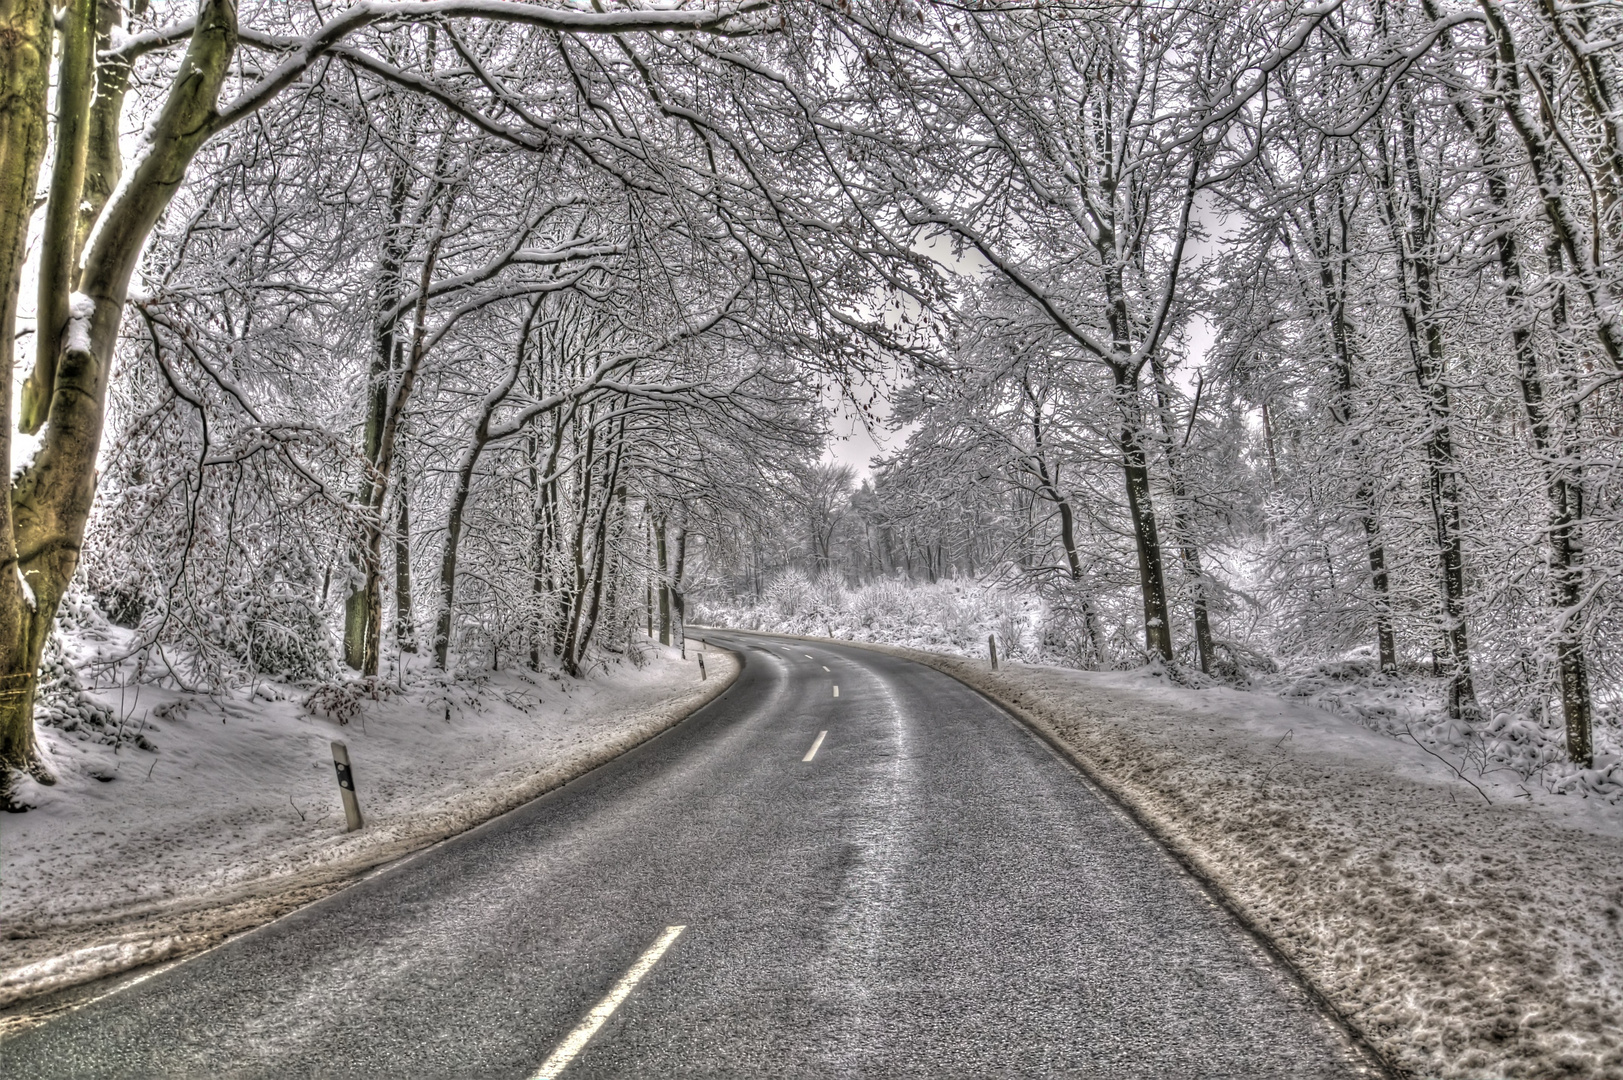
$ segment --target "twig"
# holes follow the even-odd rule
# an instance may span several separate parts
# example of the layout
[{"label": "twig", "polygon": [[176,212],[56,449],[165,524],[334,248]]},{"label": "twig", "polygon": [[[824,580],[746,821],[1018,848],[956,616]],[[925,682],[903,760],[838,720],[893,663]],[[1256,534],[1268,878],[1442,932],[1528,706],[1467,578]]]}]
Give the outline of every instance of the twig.
[{"label": "twig", "polygon": [[305,813],[298,808],[291,795],[288,796],[290,804],[300,816],[302,822],[307,820]]},{"label": "twig", "polygon": [[[1277,769],[1288,761],[1288,752],[1281,752],[1280,760],[1273,763],[1264,775],[1262,782],[1264,788],[1269,783],[1273,774]],[[1270,757],[1275,751],[1280,751],[1283,742],[1293,737],[1293,729],[1288,729],[1286,733],[1270,748]]]},{"label": "twig", "polygon": [[1445,764],[1458,778],[1469,784],[1482,796],[1488,805],[1492,805],[1491,800],[1482,789],[1468,778],[1455,766],[1445,758],[1425,746],[1412,732],[1409,725],[1405,724],[1405,731],[1418,747]]}]

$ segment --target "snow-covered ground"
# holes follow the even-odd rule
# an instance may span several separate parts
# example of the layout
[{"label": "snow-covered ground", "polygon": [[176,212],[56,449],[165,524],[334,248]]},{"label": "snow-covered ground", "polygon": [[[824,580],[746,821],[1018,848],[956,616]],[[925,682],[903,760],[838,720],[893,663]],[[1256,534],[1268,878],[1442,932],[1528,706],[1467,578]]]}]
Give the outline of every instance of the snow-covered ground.
[{"label": "snow-covered ground", "polygon": [[1267,692],[1176,687],[1151,671],[1100,673],[1010,663],[994,674],[986,661],[875,645],[928,663],[997,698],[1062,746],[1227,898],[1393,1063],[1420,1076],[1488,1078],[1573,1076],[1623,1078],[1623,802],[1577,788],[1552,789],[1505,770],[1475,774],[1464,761],[1447,762],[1413,741],[1379,733],[1354,717]]},{"label": "snow-covered ground", "polygon": [[[645,645],[642,663],[604,664],[580,682],[555,673],[503,672],[446,682],[415,672],[402,689],[381,686],[368,693],[305,690],[274,683],[212,696],[147,685],[48,704],[59,713],[38,729],[56,786],[27,785],[19,794],[36,809],[0,819],[0,1005],[201,947],[332,891],[362,871],[486,820],[582,773],[674,723],[724,688],[738,669],[730,654],[708,652],[709,679],[700,681],[696,654]],[[365,819],[363,830],[347,833],[329,744],[346,742]],[[117,649],[115,629],[70,644],[71,659],[81,667],[90,652]]]}]

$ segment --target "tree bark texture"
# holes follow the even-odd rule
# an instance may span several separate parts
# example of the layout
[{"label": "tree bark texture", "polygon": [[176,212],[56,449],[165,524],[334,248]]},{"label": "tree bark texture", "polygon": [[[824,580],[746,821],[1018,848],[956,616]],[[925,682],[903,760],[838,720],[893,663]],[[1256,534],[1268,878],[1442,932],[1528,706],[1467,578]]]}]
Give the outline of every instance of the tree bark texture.
[{"label": "tree bark texture", "polygon": [[[10,461],[12,421],[11,388],[14,371],[17,310],[25,262],[27,235],[47,139],[47,106],[53,26],[50,0],[0,0],[0,32],[5,34],[6,47],[0,50],[0,359],[0,384],[8,389],[0,397],[0,452]],[[36,613],[26,602],[11,502],[0,499],[0,603],[0,751],[0,801],[9,809],[13,771],[25,770],[48,782],[50,776],[37,755],[32,722],[35,666],[27,661],[30,622]]]},{"label": "tree bark texture", "polygon": [[1174,659],[1174,651],[1166,592],[1162,550],[1153,504],[1141,406],[1136,385],[1130,381],[1125,369],[1115,368],[1117,405],[1120,422],[1118,438],[1139,571],[1146,649],[1148,655],[1167,661]]},{"label": "tree bark texture", "polygon": [[[13,482],[9,539],[15,546],[13,573],[0,575],[0,752],[6,768],[42,771],[33,747],[32,720],[35,673],[59,603],[74,571],[94,493],[96,457],[100,446],[109,373],[131,277],[147,238],[179,186],[195,153],[212,133],[218,97],[237,45],[236,12],[231,0],[203,0],[189,45],[164,103],[146,133],[146,152],[103,215],[83,260],[77,294],[66,301],[69,323],[53,362],[42,368],[36,391],[48,405],[45,430],[33,463]],[[10,351],[21,266],[20,242],[30,213],[44,124],[44,90],[49,54],[48,6],[18,4],[5,12],[16,43],[4,50],[0,112],[0,222],[7,232],[4,258],[7,356]],[[56,245],[77,246],[77,228],[52,232]],[[58,188],[52,186],[77,214],[83,191]],[[41,266],[62,265],[61,252],[42,251]],[[75,4],[70,24],[95,12]],[[77,90],[70,96],[88,109],[91,95]]]}]

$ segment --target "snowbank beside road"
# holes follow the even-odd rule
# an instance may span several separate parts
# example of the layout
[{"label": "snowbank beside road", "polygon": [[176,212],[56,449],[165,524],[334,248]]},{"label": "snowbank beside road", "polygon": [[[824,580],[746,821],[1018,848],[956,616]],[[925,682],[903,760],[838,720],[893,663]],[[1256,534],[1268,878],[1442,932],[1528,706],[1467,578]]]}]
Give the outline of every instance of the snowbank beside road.
[{"label": "snowbank beside road", "polygon": [[1062,747],[1224,895],[1396,1066],[1425,1077],[1623,1077],[1623,805],[1485,777],[1470,784],[1419,748],[1372,731],[1347,718],[1264,694],[1173,688],[1143,673],[1098,673],[1011,664],[995,674],[985,662],[891,647],[870,646],[925,662],[991,695]]},{"label": "snowbank beside road", "polygon": [[[330,892],[365,869],[471,827],[573,778],[674,723],[725,688],[738,670],[733,656],[709,652],[709,679],[701,682],[695,655],[683,662],[674,650],[651,648],[642,667],[623,662],[582,682],[554,675],[507,672],[455,683],[423,682],[407,691],[326,701],[328,716],[310,711],[307,692],[262,683],[252,695],[208,696],[141,686],[138,703],[100,694],[103,703],[128,713],[150,751],[126,740],[116,750],[95,728],[40,727],[42,746],[59,782],[53,787],[28,786],[19,794],[36,809],[0,820],[0,926],[0,1005],[201,947]],[[347,742],[367,827],[347,834],[329,744],[334,738]]]}]

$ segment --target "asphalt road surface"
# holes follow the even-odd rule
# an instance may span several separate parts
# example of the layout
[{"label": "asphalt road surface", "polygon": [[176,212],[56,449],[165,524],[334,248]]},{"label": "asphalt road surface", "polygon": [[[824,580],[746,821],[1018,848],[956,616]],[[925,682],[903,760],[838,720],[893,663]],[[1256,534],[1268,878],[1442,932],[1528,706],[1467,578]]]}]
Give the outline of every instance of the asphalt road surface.
[{"label": "asphalt road surface", "polygon": [[860,649],[734,633],[708,635],[746,657],[736,685],[671,731],[548,796],[256,931],[0,1043],[0,1074],[9,1077],[570,1077],[1144,1077],[1331,1078],[1372,1075],[1337,1029],[1170,857],[1048,747],[979,695],[932,669]]}]

